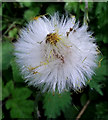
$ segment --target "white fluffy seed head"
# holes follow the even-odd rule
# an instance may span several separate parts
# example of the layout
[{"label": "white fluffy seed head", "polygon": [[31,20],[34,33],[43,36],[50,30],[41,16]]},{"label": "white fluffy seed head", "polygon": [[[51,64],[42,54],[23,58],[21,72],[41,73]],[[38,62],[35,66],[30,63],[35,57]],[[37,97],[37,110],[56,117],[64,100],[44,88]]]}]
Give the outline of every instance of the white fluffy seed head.
[{"label": "white fluffy seed head", "polygon": [[58,12],[57,14],[56,12],[53,17],[52,15],[49,19],[44,16],[30,22],[26,27],[22,29],[18,40],[14,45],[15,45],[15,55],[17,59],[18,60],[16,60],[19,65],[21,69],[21,71],[28,84],[31,85],[41,88],[43,92],[48,91],[54,91],[58,90],[60,94],[64,90],[74,89],[72,90],[76,91],[80,89],[84,86],[85,86],[87,81],[91,79],[93,74],[94,74],[94,70],[97,66],[97,63],[96,63],[98,55],[97,49],[97,45],[95,43],[95,39],[91,36],[91,32],[87,32],[87,26],[83,25],[80,28],[75,22],[75,17],[69,18],[68,17],[64,18],[64,15],[60,20]]}]

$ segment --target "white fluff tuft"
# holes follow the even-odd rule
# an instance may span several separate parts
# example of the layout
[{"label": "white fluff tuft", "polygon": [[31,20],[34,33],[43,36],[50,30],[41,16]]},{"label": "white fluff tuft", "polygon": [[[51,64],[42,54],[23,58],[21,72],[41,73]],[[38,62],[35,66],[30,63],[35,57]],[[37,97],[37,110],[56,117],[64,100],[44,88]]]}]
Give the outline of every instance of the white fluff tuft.
[{"label": "white fluff tuft", "polygon": [[[93,74],[94,74],[94,70],[97,66],[97,63],[96,63],[98,55],[97,49],[97,45],[95,43],[95,39],[92,37],[90,32],[87,32],[87,26],[84,25],[80,27],[79,28],[78,24],[75,24],[75,17],[70,18],[66,17],[66,18],[62,17],[60,20],[58,12],[56,14],[49,19],[44,16],[35,20],[31,21],[27,26],[27,27],[22,29],[18,41],[14,44],[15,46],[15,55],[17,59],[17,63],[18,63],[21,69],[21,71],[29,85],[32,85],[41,88],[43,92],[47,91],[51,91],[53,92],[57,90],[58,90],[60,94],[62,91],[72,89],[76,91],[80,89],[84,86],[85,86],[87,81],[91,79]],[[53,39],[50,39],[49,42],[46,41],[47,37],[47,35],[51,35],[52,33]],[[58,41],[54,42],[53,38],[54,40],[56,37]],[[50,44],[51,40],[52,40],[53,44]],[[55,37],[54,33],[56,33]]]}]

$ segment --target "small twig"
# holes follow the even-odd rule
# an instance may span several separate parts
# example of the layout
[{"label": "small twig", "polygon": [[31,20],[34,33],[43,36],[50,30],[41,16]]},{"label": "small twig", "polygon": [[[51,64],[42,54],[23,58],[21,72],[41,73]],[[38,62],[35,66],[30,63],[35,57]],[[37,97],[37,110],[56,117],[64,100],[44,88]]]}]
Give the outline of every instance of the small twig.
[{"label": "small twig", "polygon": [[90,102],[90,101],[89,99],[81,110],[76,119],[77,120],[79,120],[84,112],[88,106]]}]

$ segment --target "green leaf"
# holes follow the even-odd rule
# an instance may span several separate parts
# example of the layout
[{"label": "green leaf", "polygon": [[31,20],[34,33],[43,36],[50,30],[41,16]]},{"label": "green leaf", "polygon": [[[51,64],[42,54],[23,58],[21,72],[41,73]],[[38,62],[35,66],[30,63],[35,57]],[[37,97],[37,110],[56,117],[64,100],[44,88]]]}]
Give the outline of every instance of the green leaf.
[{"label": "green leaf", "polygon": [[12,60],[11,63],[13,76],[14,81],[19,82],[23,82],[23,80],[22,80],[20,72],[16,63],[15,60]]},{"label": "green leaf", "polygon": [[55,4],[48,6],[46,10],[46,13],[51,14],[53,14],[58,11],[59,7],[58,5],[53,5]]},{"label": "green leaf", "polygon": [[107,68],[106,70],[108,63],[107,65],[108,61],[108,60],[104,59],[103,59],[101,63],[101,65],[98,69],[97,67],[96,74],[97,75],[93,76],[93,79],[88,83],[91,89],[95,88],[94,89],[101,95],[103,95],[103,94],[102,90],[101,90],[104,84],[103,80],[104,82],[105,80],[105,76],[107,76]]},{"label": "green leaf", "polygon": [[20,2],[26,7],[31,7],[32,3],[33,2]]},{"label": "green leaf", "polygon": [[7,42],[3,42],[2,47],[2,68],[3,70],[8,69],[9,65],[10,67],[10,62],[12,58],[13,54],[12,56],[13,51],[13,47],[11,43]]},{"label": "green leaf", "polygon": [[59,94],[57,92],[53,95],[52,93],[46,93],[43,101],[44,104],[43,107],[45,110],[45,116],[47,116],[49,118],[55,118],[60,115],[60,112],[67,108],[71,103],[71,97],[69,92],[66,92]]},{"label": "green leaf", "polygon": [[32,94],[31,90],[30,90],[27,88],[17,88],[13,90],[12,93],[13,98],[27,99],[29,96],[30,98],[31,92]]},{"label": "green leaf", "polygon": [[99,119],[101,118],[103,120],[107,120],[108,118],[108,103],[106,102],[101,102],[98,104],[96,104],[96,118]]},{"label": "green leaf", "polygon": [[[81,11],[85,12],[85,2],[81,2],[83,3],[79,3]],[[88,11],[90,12],[92,10],[93,6],[93,2],[88,2]]]},{"label": "green leaf", "polygon": [[2,91],[3,91],[2,99],[4,99],[10,95],[14,90],[14,86],[13,81],[9,81],[6,85],[7,86],[2,85],[3,89]]},{"label": "green leaf", "polygon": [[93,101],[94,100],[98,99],[99,95],[97,91],[96,93],[96,90],[90,89],[89,92],[89,99]]},{"label": "green leaf", "polygon": [[17,28],[14,28],[8,32],[9,37],[12,38],[16,38],[18,30]]},{"label": "green leaf", "polygon": [[7,90],[11,93],[13,92],[14,88],[14,86],[13,81],[9,81],[6,85],[7,86],[5,86]]},{"label": "green leaf", "polygon": [[101,89],[102,87],[101,83],[100,85],[96,80],[91,80],[89,83],[90,88],[93,89],[93,88],[101,95],[103,95],[103,93]]},{"label": "green leaf", "polygon": [[76,14],[77,10],[77,7],[79,3],[75,2],[67,2],[65,5],[65,8],[70,14],[73,10]]},{"label": "green leaf", "polygon": [[108,42],[108,37],[104,36],[103,39],[103,41],[106,45]]},{"label": "green leaf", "polygon": [[84,93],[83,93],[80,99],[81,105],[84,106],[86,104],[87,100],[87,95]]},{"label": "green leaf", "polygon": [[39,14],[40,9],[41,8],[37,7],[33,10],[26,10],[24,13],[24,19],[28,21],[29,20],[30,20],[34,17]]},{"label": "green leaf", "polygon": [[[97,76],[94,76],[97,78],[98,75],[100,78],[100,76],[104,77],[104,76],[108,75],[107,73],[108,61],[107,59],[103,58],[103,59],[100,63],[100,67],[98,67],[97,71],[96,69],[96,74]],[[102,57],[101,56],[101,58],[102,58]]]},{"label": "green leaf", "polygon": [[2,23],[2,28],[0,28],[0,30],[4,31],[2,30],[6,29],[7,26],[5,26],[7,25]]},{"label": "green leaf", "polygon": [[36,7],[32,10],[35,12],[35,16],[39,15],[40,9],[40,7]]},{"label": "green leaf", "polygon": [[12,118],[31,118],[32,117],[33,107],[34,102],[30,100],[27,100],[30,96],[32,92],[27,88],[17,88],[13,90],[12,93],[11,100],[10,98],[7,102],[6,100],[6,108],[9,109],[10,109],[10,114]]},{"label": "green leaf", "polygon": [[64,110],[63,112],[64,114],[65,119],[67,120],[71,119],[69,120],[73,120],[73,118],[77,118],[76,117],[79,112],[79,106],[75,107],[77,106],[73,105],[69,104],[71,105],[69,106],[65,109]]},{"label": "green leaf", "polygon": [[[103,27],[101,30],[103,29],[103,32],[105,33],[103,33],[100,31],[101,32],[96,35],[97,40],[96,38],[97,42],[99,42],[103,41],[103,43],[107,44],[108,42],[108,36],[106,32],[105,34],[106,29],[105,31]],[[98,29],[100,30],[100,28]]]},{"label": "green leaf", "polygon": [[35,12],[31,10],[26,10],[24,13],[24,17],[26,20],[30,20],[31,19],[35,16]]},{"label": "green leaf", "polygon": [[6,102],[6,107],[7,109],[11,109],[10,114],[12,119],[13,118],[32,118],[33,106],[34,102],[30,100],[23,100],[19,98],[20,99],[11,99]]},{"label": "green leaf", "polygon": [[[107,21],[108,17],[108,13],[107,15],[108,11],[108,8],[107,10],[108,3],[102,2],[104,3],[100,3],[100,1],[97,5],[95,14],[96,14],[97,19],[98,17],[98,24],[101,28],[102,27],[107,24],[108,24],[108,19]],[[103,21],[103,19],[104,19],[104,20]]]},{"label": "green leaf", "polygon": [[80,2],[80,7],[81,11],[85,12],[85,3],[83,1],[81,4]]}]

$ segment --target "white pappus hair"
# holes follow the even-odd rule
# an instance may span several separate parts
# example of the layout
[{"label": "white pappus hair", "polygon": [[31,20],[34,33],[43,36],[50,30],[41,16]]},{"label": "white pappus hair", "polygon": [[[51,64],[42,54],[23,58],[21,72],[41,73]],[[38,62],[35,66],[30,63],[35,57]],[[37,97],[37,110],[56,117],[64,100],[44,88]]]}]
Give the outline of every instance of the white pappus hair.
[{"label": "white pappus hair", "polygon": [[94,70],[97,66],[97,63],[96,63],[98,55],[97,49],[97,45],[95,44],[95,40],[92,36],[92,32],[87,32],[87,26],[83,24],[80,28],[78,24],[79,23],[75,23],[75,18],[74,16],[70,18],[68,17],[64,18],[64,16],[60,18],[58,13],[53,14],[55,15],[48,18],[44,16],[40,17],[39,17],[29,22],[29,24],[24,28],[21,31],[19,38],[15,44],[15,55],[17,59],[18,60],[16,60],[21,69],[21,72],[28,83],[28,85],[32,85],[41,88],[43,92],[48,91],[53,91],[51,92],[58,90],[60,94],[62,92],[65,90],[74,89],[72,90],[76,91],[80,89],[84,86],[85,86],[87,81],[91,79],[93,74],[94,74]]}]

